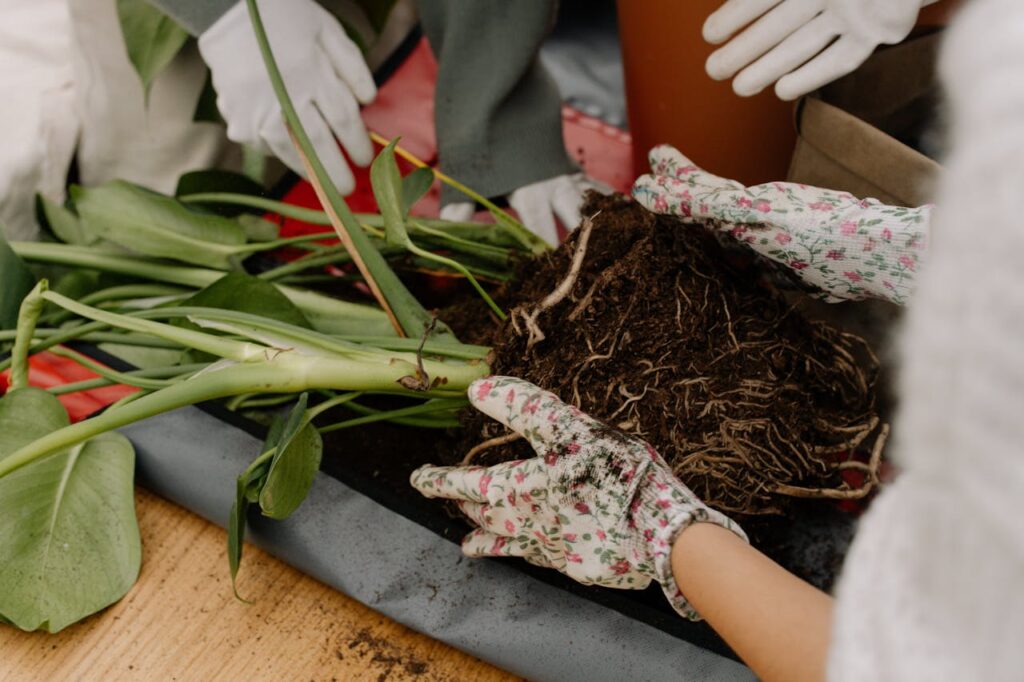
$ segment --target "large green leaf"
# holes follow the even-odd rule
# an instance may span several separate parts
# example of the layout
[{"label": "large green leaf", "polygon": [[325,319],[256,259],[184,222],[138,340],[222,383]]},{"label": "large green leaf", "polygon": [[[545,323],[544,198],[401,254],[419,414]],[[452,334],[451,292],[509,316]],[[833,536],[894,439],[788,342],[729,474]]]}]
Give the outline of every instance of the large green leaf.
[{"label": "large green leaf", "polygon": [[23,298],[35,287],[36,279],[23,261],[14,253],[0,232],[0,329],[14,329],[17,323],[19,309]]},{"label": "large green leaf", "polygon": [[174,199],[123,181],[114,181],[95,188],[73,187],[71,193],[77,210],[88,231],[144,255],[162,257],[224,270],[237,268],[243,249],[239,249],[246,241],[245,230],[238,222],[224,217],[195,210]]},{"label": "large green leaf", "polygon": [[[105,433],[69,450],[35,460],[0,479],[0,617],[22,629],[55,632],[108,606],[123,597],[136,580],[142,558],[133,497],[134,450],[128,440],[116,433]],[[67,415],[57,398],[39,389],[25,388],[13,391],[0,400],[0,460],[38,438],[67,425]]]},{"label": "large green leaf", "polygon": [[139,76],[147,96],[153,81],[180,51],[189,36],[186,30],[146,0],[117,0],[117,10],[128,56]]}]

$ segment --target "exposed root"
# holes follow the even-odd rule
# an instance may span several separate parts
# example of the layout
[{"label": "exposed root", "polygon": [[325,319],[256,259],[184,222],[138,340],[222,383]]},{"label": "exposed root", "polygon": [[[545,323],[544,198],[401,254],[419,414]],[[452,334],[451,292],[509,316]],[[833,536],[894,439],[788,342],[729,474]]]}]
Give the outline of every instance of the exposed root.
[{"label": "exposed root", "polygon": [[472,464],[476,456],[480,453],[491,448],[511,443],[521,439],[521,435],[513,432],[505,435],[492,438],[478,444],[468,451],[461,462],[460,466],[467,466]]},{"label": "exposed root", "polygon": [[[513,319],[517,313],[522,317],[529,334],[527,348],[532,349],[534,345],[545,339],[545,335],[537,323],[538,316],[562,302],[571,292],[577,281],[585,258],[594,220],[599,212],[588,218],[584,218],[578,232],[577,243],[569,271],[565,277],[553,291],[528,313],[520,309],[513,311],[512,315]],[[520,333],[518,324],[514,324],[516,333]]]},{"label": "exposed root", "polygon": [[855,469],[864,473],[865,477],[864,483],[858,488],[850,488],[845,482],[834,488],[804,487],[782,484],[776,484],[773,491],[778,494],[807,499],[821,499],[848,500],[861,499],[867,496],[879,483],[878,472],[882,453],[889,434],[889,424],[884,424],[875,443],[869,463],[865,464],[860,462],[851,461],[837,465],[837,470]]},{"label": "exposed root", "polygon": [[432,382],[424,367],[423,360],[423,351],[427,340],[436,327],[438,321],[436,316],[431,318],[431,322],[426,326],[416,353],[416,376],[404,376],[399,379],[398,383],[407,389],[417,391],[427,391],[436,386],[436,380]]}]

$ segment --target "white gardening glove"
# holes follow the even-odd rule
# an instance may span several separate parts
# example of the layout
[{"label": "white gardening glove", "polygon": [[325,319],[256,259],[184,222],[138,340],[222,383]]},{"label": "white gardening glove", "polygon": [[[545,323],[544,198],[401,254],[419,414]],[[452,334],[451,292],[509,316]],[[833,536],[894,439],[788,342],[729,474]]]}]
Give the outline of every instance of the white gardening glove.
[{"label": "white gardening glove", "polygon": [[[553,246],[558,246],[556,219],[569,231],[574,230],[581,222],[580,210],[585,192],[592,190],[606,193],[610,191],[607,187],[581,173],[559,176],[521,187],[508,195],[508,201],[526,227]],[[460,222],[470,220],[475,210],[473,204],[466,202],[456,202],[445,206],[439,214],[442,219]]]},{"label": "white gardening glove", "polygon": [[[367,104],[376,97],[376,86],[359,48],[348,37],[337,20],[313,0],[259,0],[259,7],[273,52],[300,119],[329,175],[340,192],[348,195],[354,188],[354,177],[335,141],[335,136],[342,143],[352,162],[360,166],[368,166],[373,159],[373,148],[360,115],[360,103]],[[276,156],[297,173],[306,175],[299,156],[290,138],[257,44],[245,2],[241,0],[199,37],[199,49],[211,71],[213,84],[218,94],[218,107],[227,124],[227,136],[233,141],[249,145]]]},{"label": "white gardening glove", "polygon": [[707,173],[671,146],[659,146],[650,151],[651,173],[636,180],[632,195],[644,206],[655,213],[678,216],[685,224],[698,222],[728,234],[770,260],[790,268],[801,280],[823,292],[828,300],[878,298],[904,305],[915,288],[917,274],[926,250],[932,205],[915,208],[888,206],[874,199],[859,200],[851,194],[794,183],[773,182],[751,187]]},{"label": "white gardening glove", "polygon": [[421,467],[412,474],[411,483],[422,495],[456,500],[463,512],[479,527],[463,539],[463,552],[469,556],[518,556],[537,566],[553,568],[581,583],[624,589],[643,589],[656,579],[676,611],[691,619],[699,618],[681,593],[672,572],[670,557],[673,542],[691,523],[706,522],[721,525],[746,540],[743,530],[727,517],[703,504],[672,472],[660,455],[646,442],[605,425],[529,382],[509,377],[492,377],[475,381],[468,391],[473,406],[526,438],[538,457],[489,467]]},{"label": "white gardening glove", "polygon": [[780,0],[728,0],[704,23],[704,39],[713,44],[729,43],[709,56],[706,66],[707,72],[714,80],[725,80],[739,73],[732,84],[735,92],[742,96],[753,96],[777,80],[775,91],[782,100],[792,100],[853,71],[869,57],[878,45],[900,43],[914,27],[921,8],[938,0]]}]

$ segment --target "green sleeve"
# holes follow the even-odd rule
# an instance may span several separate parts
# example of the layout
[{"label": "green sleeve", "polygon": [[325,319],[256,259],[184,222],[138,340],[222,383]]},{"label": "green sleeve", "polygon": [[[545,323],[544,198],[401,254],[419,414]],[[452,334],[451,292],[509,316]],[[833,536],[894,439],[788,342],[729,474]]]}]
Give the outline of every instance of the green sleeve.
[{"label": "green sleeve", "polygon": [[[435,104],[435,121],[441,169],[487,197],[503,196],[521,186],[579,170],[567,155],[562,133],[561,98],[556,85],[537,57],[542,43],[554,22],[558,0],[419,0],[422,25],[439,64]],[[459,193],[445,192],[442,203],[460,200]]]},{"label": "green sleeve", "polygon": [[245,0],[147,0],[153,5],[175,20],[193,36],[198,36],[211,26],[236,3]]}]

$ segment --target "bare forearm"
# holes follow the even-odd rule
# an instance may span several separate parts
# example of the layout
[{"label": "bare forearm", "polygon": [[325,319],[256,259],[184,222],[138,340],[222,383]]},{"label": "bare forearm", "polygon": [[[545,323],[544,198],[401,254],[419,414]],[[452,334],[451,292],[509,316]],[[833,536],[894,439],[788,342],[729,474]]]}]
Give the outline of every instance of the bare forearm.
[{"label": "bare forearm", "polygon": [[682,592],[693,606],[762,680],[810,681],[824,679],[826,654],[830,633],[832,601],[829,596],[797,578],[740,539],[733,533],[717,525],[698,523],[685,530],[675,542],[672,552],[673,573]]}]

